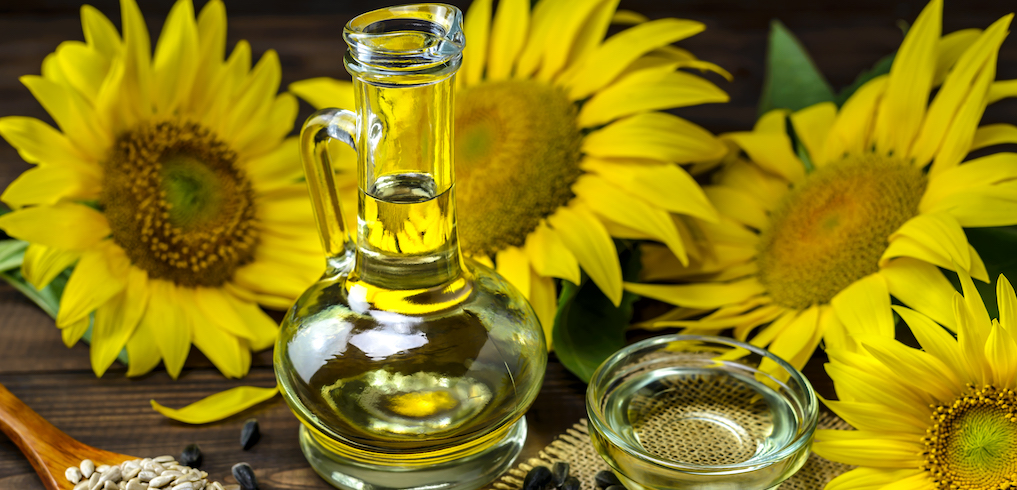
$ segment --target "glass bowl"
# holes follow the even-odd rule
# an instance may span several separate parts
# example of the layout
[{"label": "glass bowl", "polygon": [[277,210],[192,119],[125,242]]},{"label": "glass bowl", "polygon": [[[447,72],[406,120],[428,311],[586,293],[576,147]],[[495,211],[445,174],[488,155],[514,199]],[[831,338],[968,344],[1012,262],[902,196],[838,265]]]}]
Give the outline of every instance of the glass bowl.
[{"label": "glass bowl", "polygon": [[593,375],[587,390],[587,407],[593,446],[629,490],[716,489],[766,489],[775,487],[795,473],[807,460],[818,416],[818,401],[813,389],[805,377],[785,361],[760,348],[728,338],[690,335],[667,335],[641,341],[623,349],[606,360]]}]

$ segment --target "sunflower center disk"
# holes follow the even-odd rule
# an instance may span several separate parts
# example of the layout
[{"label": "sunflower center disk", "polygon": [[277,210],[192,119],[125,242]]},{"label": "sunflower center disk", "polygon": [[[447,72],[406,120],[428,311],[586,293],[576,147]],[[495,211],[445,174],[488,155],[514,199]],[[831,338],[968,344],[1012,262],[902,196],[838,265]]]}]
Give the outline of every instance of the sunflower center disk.
[{"label": "sunflower center disk", "polygon": [[939,489],[963,489],[1008,488],[1017,484],[1017,394],[1012,390],[1001,390],[988,386],[967,395],[960,397],[951,405],[943,405],[936,408],[932,416],[933,424],[924,440],[926,463],[924,469],[930,472]]},{"label": "sunflower center disk", "polygon": [[460,241],[465,252],[490,256],[507,247],[523,245],[526,237],[545,218],[574,197],[570,187],[582,173],[579,167],[581,135],[576,122],[577,110],[561,89],[536,81],[517,80],[488,83],[464,89],[457,94],[455,119],[456,187]]},{"label": "sunflower center disk", "polygon": [[927,180],[922,171],[909,164],[873,155],[860,158],[855,157],[818,169],[808,176],[804,184],[792,190],[771,217],[771,226],[761,234],[758,258],[759,278],[777,303],[790,308],[801,309],[828,302],[839,292],[855,281],[878,270],[878,260],[888,246],[888,237],[904,223],[918,213],[918,205],[925,189]]},{"label": "sunflower center disk", "polygon": [[124,250],[134,265],[145,270],[150,278],[168,280],[183,286],[220,286],[231,278],[236,268],[252,261],[258,238],[252,189],[247,177],[235,167],[236,154],[206,129],[191,123],[160,122],[143,124],[123,134],[117,141],[105,166],[105,180],[100,202],[110,223],[113,238]]}]

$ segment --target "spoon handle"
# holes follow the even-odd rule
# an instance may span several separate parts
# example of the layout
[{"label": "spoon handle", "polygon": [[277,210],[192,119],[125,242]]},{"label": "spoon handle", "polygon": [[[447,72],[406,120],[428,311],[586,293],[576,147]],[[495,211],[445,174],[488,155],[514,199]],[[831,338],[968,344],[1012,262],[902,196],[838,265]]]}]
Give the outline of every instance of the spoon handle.
[{"label": "spoon handle", "polygon": [[0,430],[16,444],[37,472],[46,488],[50,490],[59,490],[68,483],[61,474],[53,474],[56,468],[65,468],[72,465],[77,465],[74,454],[86,454],[94,449],[79,442],[58,429],[30,408],[0,384]]}]

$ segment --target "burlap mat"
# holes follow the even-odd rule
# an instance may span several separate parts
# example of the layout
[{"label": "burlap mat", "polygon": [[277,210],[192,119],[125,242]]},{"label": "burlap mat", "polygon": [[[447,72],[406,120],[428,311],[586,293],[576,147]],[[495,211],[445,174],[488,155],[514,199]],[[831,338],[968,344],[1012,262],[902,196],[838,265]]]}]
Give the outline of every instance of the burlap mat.
[{"label": "burlap mat", "polygon": [[[542,465],[549,467],[556,461],[564,461],[570,463],[570,475],[578,477],[583,490],[595,490],[594,475],[599,471],[609,469],[593,448],[585,419],[581,420],[565,433],[559,435],[551,444],[539,452],[538,457],[520,463],[487,488],[501,490],[517,490],[521,488],[524,476],[533,466]],[[852,466],[829,461],[812,453],[802,469],[780,486],[780,490],[820,490],[833,478],[853,468]],[[818,423],[818,429],[831,429],[846,430],[851,428],[846,422],[832,414],[821,412]]]}]

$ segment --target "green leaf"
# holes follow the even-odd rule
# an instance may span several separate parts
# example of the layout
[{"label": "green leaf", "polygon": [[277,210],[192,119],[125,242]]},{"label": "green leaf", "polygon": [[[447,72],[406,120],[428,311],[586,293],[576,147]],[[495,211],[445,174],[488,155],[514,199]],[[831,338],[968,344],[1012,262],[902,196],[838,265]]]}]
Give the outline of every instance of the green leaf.
[{"label": "green leaf", "polygon": [[20,240],[11,239],[9,240],[0,240],[0,271],[7,271],[13,269],[20,268],[28,243]]},{"label": "green leaf", "polygon": [[767,53],[766,72],[759,108],[760,115],[771,110],[783,108],[795,111],[818,103],[835,100],[832,88],[819,71],[805,49],[795,36],[778,19],[771,22],[771,28]]},{"label": "green leaf", "polygon": [[840,91],[835,100],[838,107],[842,106],[859,88],[869,81],[879,76],[888,74],[897,53],[893,53],[880,59],[872,68],[861,73],[852,84]]},{"label": "green leaf", "polygon": [[0,272],[0,278],[7,282],[35,303],[50,316],[55,319],[59,308],[59,300],[61,296],[65,285],[70,273],[70,269],[62,273],[54,279],[51,283],[41,290],[37,290],[25,280],[19,268],[10,270]]},{"label": "green leaf", "polygon": [[[586,280],[584,275],[583,283],[576,285],[564,280],[553,332],[553,343],[556,355],[564,366],[584,381],[588,381],[601,362],[625,345],[625,332],[631,320],[634,303],[638,296],[629,292],[624,293],[619,307],[615,307],[593,282]],[[634,244],[617,242],[625,280],[630,281],[637,280],[641,265],[639,251]]]}]

